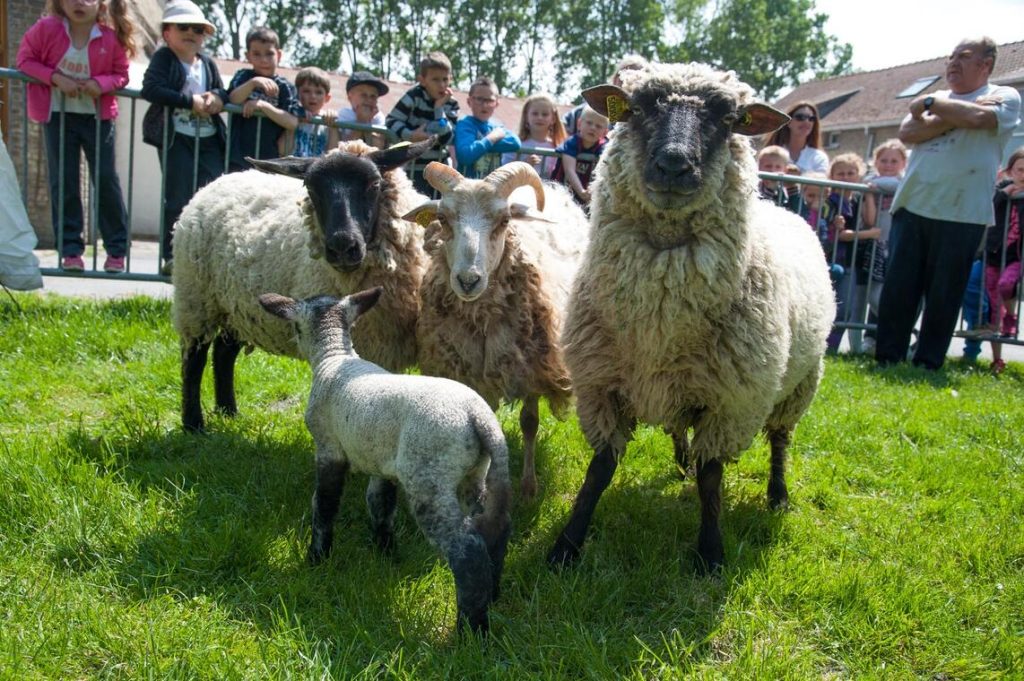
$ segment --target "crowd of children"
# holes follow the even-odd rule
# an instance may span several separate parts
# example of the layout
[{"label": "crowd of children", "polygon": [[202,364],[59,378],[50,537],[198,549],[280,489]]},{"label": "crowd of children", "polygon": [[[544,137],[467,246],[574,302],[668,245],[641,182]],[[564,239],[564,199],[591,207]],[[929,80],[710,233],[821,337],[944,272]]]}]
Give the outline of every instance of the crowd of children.
[{"label": "crowd of children", "polygon": [[[501,164],[525,160],[543,177],[567,185],[582,206],[590,204],[589,184],[609,134],[609,120],[583,104],[562,118],[553,97],[539,93],[527,98],[515,133],[494,116],[500,95],[492,78],[477,77],[468,93],[469,114],[462,115],[452,89],[452,65],[444,53],[430,52],[420,62],[416,82],[384,116],[377,101],[390,86],[369,71],[355,71],[345,84],[349,108],[332,110],[329,74],[314,66],[299,70],[294,85],[277,72],[282,54],[279,36],[268,27],[254,27],[245,38],[247,67],[236,72],[225,89],[216,63],[202,52],[204,42],[216,29],[190,0],[170,0],[162,17],[163,46],[154,53],[144,76],[142,97],[152,103],[143,121],[143,141],[156,146],[163,171],[163,272],[171,270],[173,225],[195,191],[221,174],[248,168],[245,157],[320,156],[343,140],[358,139],[382,148],[392,140],[415,142],[437,136],[435,145],[407,169],[419,192],[435,194],[423,178],[423,168],[433,160],[453,165],[467,178],[484,177]],[[29,118],[44,125],[54,228],[64,270],[84,270],[83,214],[78,173],[80,153],[85,153],[98,193],[98,224],[107,254],[105,271],[123,272],[128,238],[127,218],[114,161],[114,121],[118,114],[114,91],[128,84],[128,59],[135,54],[134,31],[123,0],[48,0],[47,13],[23,37],[17,59],[18,68],[41,82],[28,85]],[[828,345],[835,352],[846,328],[852,350],[872,352],[872,332],[862,335],[859,324],[873,325],[891,247],[889,204],[907,163],[908,151],[898,139],[886,140],[874,149],[871,173],[857,154],[840,154],[825,167],[817,109],[807,101],[791,106],[791,124],[771,136],[756,157],[760,173],[802,177],[799,186],[779,178],[761,180],[759,195],[802,216],[816,232],[829,265],[838,301],[837,324]],[[981,340],[1017,335],[1016,304],[1020,279],[1020,201],[1007,210],[1008,199],[1024,192],[1024,152],[1012,156],[994,200],[1000,221],[992,230],[977,265],[974,307],[964,313],[971,332],[965,354],[976,356]],[[629,55],[617,67],[612,83],[627,69],[643,67],[643,59]],[[227,102],[242,107],[226,124],[220,113]],[[868,193],[836,188],[836,183],[868,184]],[[993,344],[994,367],[1002,366],[998,342]]]}]

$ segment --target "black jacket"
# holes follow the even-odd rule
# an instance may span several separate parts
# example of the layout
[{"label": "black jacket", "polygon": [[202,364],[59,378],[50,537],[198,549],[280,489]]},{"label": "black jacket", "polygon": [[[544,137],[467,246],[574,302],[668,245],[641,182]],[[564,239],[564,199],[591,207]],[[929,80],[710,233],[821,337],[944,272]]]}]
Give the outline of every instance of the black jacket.
[{"label": "black jacket", "polygon": [[[162,145],[163,129],[170,108],[192,109],[192,99],[182,91],[186,81],[180,60],[169,47],[164,46],[158,49],[153,55],[145,73],[141,93],[143,98],[152,103],[144,118],[143,125],[143,138],[146,143],[158,146]],[[228,101],[228,94],[224,87],[220,73],[214,61],[203,53],[198,56],[203,63],[209,92],[216,94],[226,105]],[[218,137],[223,145],[226,138],[224,120],[219,116],[215,116],[214,121],[218,130]],[[169,141],[173,145],[173,134]]]}]

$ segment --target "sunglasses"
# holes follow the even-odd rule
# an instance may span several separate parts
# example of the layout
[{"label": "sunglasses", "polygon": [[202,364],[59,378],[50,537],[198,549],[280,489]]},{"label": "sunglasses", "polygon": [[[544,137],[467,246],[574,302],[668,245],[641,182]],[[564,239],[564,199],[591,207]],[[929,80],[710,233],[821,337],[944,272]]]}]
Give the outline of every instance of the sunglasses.
[{"label": "sunglasses", "polygon": [[810,121],[812,122],[817,120],[816,116],[812,114],[797,113],[792,115],[791,118],[797,121],[805,122]]},{"label": "sunglasses", "polygon": [[206,31],[206,26],[199,24],[176,24],[179,31],[183,32],[187,32],[191,31],[196,34],[205,35]]}]

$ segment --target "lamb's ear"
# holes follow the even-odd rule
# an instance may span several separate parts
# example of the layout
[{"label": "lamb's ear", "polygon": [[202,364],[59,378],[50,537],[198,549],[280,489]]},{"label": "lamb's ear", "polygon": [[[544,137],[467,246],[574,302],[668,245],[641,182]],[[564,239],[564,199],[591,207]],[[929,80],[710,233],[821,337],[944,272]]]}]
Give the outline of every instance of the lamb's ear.
[{"label": "lamb's ear", "polygon": [[587,89],[582,92],[582,96],[592,109],[608,118],[610,123],[622,122],[628,120],[632,114],[629,104],[629,95],[622,89],[614,85],[604,84]]},{"label": "lamb's ear", "polygon": [[362,291],[348,296],[346,300],[347,304],[351,306],[355,312],[355,316],[353,320],[370,310],[378,301],[383,291],[383,287],[375,287],[375,288]]},{"label": "lamb's ear", "polygon": [[405,220],[416,223],[425,228],[436,218],[439,206],[439,201],[435,200],[423,204],[412,210],[403,216]]},{"label": "lamb's ear", "polygon": [[267,293],[260,296],[258,300],[262,307],[268,312],[282,319],[293,321],[297,318],[297,304],[294,299],[274,293]]},{"label": "lamb's ear", "polygon": [[300,179],[304,179],[309,168],[317,159],[317,157],[304,158],[304,157],[289,156],[276,159],[266,159],[260,160],[245,156],[245,160],[258,170],[268,173],[284,175]]},{"label": "lamb's ear", "polygon": [[785,125],[791,119],[788,115],[764,103],[756,102],[739,109],[738,114],[739,118],[732,128],[733,133],[753,136],[771,133]]},{"label": "lamb's ear", "polygon": [[417,143],[402,142],[383,150],[376,151],[365,156],[377,166],[380,171],[385,172],[398,167],[418,157],[436,145],[438,138],[436,135]]}]

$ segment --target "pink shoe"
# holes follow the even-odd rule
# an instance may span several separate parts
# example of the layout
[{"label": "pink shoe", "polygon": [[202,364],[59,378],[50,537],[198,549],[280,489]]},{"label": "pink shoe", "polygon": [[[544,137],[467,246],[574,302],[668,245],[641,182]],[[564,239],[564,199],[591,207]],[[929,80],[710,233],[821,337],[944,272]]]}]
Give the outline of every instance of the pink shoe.
[{"label": "pink shoe", "polygon": [[108,256],[105,261],[103,268],[106,273],[123,273],[125,270],[125,256]]},{"label": "pink shoe", "polygon": [[62,269],[66,271],[81,272],[85,270],[85,264],[83,258],[80,256],[74,255],[76,256],[64,256],[62,263]]},{"label": "pink shoe", "polygon": [[991,373],[995,376],[1002,374],[1006,367],[1005,361],[1001,359],[997,360],[994,360],[991,365],[990,368]]},{"label": "pink shoe", "polygon": [[1016,337],[1018,332],[1018,319],[1017,315],[1008,314],[1004,316],[1002,326],[1002,336],[1007,337]]}]

